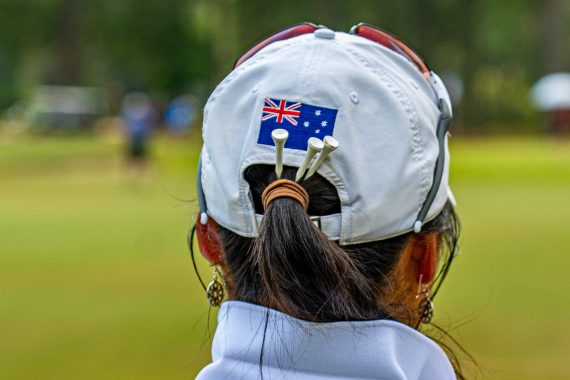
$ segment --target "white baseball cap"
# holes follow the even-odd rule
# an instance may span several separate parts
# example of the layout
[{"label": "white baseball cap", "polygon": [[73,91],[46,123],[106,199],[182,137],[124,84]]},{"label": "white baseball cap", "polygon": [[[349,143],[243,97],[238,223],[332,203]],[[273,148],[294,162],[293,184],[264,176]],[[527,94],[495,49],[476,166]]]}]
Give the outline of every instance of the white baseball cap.
[{"label": "white baseball cap", "polygon": [[341,205],[341,213],[319,217],[319,226],[326,235],[344,245],[381,240],[414,230],[419,233],[423,224],[439,214],[448,200],[455,204],[448,185],[449,157],[447,146],[447,127],[452,116],[449,96],[440,78],[432,71],[427,78],[406,58],[380,44],[357,35],[320,28],[315,32],[276,42],[265,47],[235,69],[219,84],[210,97],[204,109],[203,134],[204,141],[198,172],[198,194],[203,224],[209,216],[222,226],[243,237],[255,237],[263,216],[256,213],[244,172],[250,166],[260,164],[275,164],[275,147],[270,135],[273,129],[280,128],[289,132],[283,155],[283,165],[298,167],[304,162],[308,138],[331,136],[340,142],[340,146],[323,161],[316,172],[336,187]]}]

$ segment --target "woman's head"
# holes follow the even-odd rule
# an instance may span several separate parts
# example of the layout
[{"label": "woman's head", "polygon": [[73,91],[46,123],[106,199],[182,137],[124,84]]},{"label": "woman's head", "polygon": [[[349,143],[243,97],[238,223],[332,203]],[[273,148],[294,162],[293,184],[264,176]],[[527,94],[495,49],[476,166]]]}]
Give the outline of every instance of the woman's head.
[{"label": "woman's head", "polygon": [[[302,319],[325,321],[393,317],[411,324],[418,323],[421,294],[438,276],[438,265],[446,270],[454,252],[458,231],[448,184],[447,122],[450,117],[449,99],[437,76],[418,65],[402,44],[378,41],[360,34],[349,34],[320,29],[300,36],[275,42],[248,56],[217,88],[209,99],[204,115],[204,139],[198,183],[201,213],[198,224],[198,236],[202,252],[214,263],[222,266],[229,297],[270,306]],[[278,198],[263,207],[262,192],[278,179],[275,170],[276,150],[271,135],[275,129],[285,129],[289,136],[282,156],[285,167],[280,177],[296,181],[309,195],[308,210],[291,197]],[[313,159],[316,173],[308,178],[296,175],[305,160],[310,139],[334,136],[341,146],[323,160]]]},{"label": "woman's head", "polygon": [[[299,183],[309,192],[309,209],[306,213],[300,203],[290,198],[280,198],[273,201],[265,211],[259,234],[256,238],[243,237],[224,228],[218,228],[223,252],[221,263],[229,298],[242,300],[269,306],[301,319],[317,321],[360,320],[389,317],[401,320],[412,325],[417,324],[419,318],[417,292],[419,277],[426,284],[430,284],[441,270],[446,268],[453,256],[458,235],[457,221],[451,205],[447,205],[435,219],[427,224],[424,232],[418,235],[412,232],[380,241],[343,246],[329,240],[308,215],[332,215],[339,212],[340,202],[335,187],[322,177],[317,175]],[[272,165],[256,165],[246,169],[246,179],[251,185],[251,193],[257,212],[263,213],[261,195],[264,189],[277,178]],[[293,179],[297,169],[288,167],[281,177]]]}]

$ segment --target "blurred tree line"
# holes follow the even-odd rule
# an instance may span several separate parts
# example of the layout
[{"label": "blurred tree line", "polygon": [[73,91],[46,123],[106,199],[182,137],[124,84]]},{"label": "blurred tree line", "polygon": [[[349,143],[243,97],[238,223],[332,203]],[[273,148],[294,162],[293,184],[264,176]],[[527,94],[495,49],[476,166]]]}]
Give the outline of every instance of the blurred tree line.
[{"label": "blurred tree line", "polygon": [[190,91],[203,100],[221,78],[228,73],[239,54],[262,37],[284,26],[301,21],[310,21],[344,31],[360,20],[375,24],[397,35],[419,52],[436,71],[462,85],[462,99],[456,108],[461,131],[475,132],[498,128],[511,129],[537,124],[537,114],[531,106],[528,95],[529,87],[543,74],[554,71],[570,71],[569,45],[570,0],[520,0],[504,1],[482,0],[361,0],[352,2],[336,0],[291,0],[280,3],[250,0],[0,0],[0,110],[26,98],[39,84],[82,85],[97,86],[119,93],[134,90],[143,90],[166,98]]}]

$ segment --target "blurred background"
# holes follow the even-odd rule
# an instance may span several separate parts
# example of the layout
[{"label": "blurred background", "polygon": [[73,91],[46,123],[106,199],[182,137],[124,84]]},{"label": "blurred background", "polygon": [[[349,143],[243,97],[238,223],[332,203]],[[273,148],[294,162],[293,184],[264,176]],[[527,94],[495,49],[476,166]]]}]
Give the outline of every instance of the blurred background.
[{"label": "blurred background", "polygon": [[[363,20],[394,33],[419,52],[448,85],[454,102],[451,179],[463,224],[462,254],[456,261],[436,303],[436,320],[478,361],[478,367],[466,360],[467,378],[498,379],[561,379],[570,377],[569,281],[570,241],[567,225],[570,214],[570,0],[511,0],[297,1],[270,3],[254,0],[0,0],[0,379],[191,379],[210,358],[210,339],[215,327],[215,310],[210,310],[187,253],[186,234],[195,216],[195,170],[201,142],[201,112],[208,95],[231,68],[238,55],[263,36],[299,21],[310,21],[344,31]],[[212,272],[198,256],[200,274],[209,281]]]}]

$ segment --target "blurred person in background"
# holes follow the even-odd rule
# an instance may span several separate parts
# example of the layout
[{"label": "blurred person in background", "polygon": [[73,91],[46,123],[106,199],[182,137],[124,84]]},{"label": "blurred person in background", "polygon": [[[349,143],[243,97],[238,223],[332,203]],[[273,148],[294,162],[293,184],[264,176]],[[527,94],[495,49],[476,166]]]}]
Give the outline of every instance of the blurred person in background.
[{"label": "blurred person in background", "polygon": [[221,306],[212,348],[212,362],[199,373],[198,379],[441,379],[463,378],[461,366],[453,352],[420,332],[420,325],[429,325],[434,312],[433,301],[456,253],[460,228],[448,182],[449,159],[447,132],[451,118],[451,102],[441,81],[410,48],[394,37],[371,25],[359,24],[347,34],[305,23],[289,27],[261,41],[239,59],[233,70],[214,91],[206,105],[204,117],[204,144],[200,159],[197,182],[200,211],[190,240],[196,234],[201,253],[214,268],[213,279],[205,289],[210,306]]},{"label": "blurred person in background", "polygon": [[188,133],[195,118],[196,112],[196,100],[192,95],[187,94],[177,97],[168,104],[164,113],[164,119],[168,132],[174,135],[182,135]]},{"label": "blurred person in background", "polygon": [[149,145],[152,135],[153,129],[157,121],[157,112],[153,106],[148,96],[143,93],[136,92],[129,94],[124,98],[121,112],[124,126],[126,141],[126,154],[130,170],[135,180],[139,181],[143,179],[148,167],[149,153]]}]

